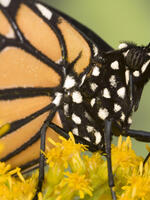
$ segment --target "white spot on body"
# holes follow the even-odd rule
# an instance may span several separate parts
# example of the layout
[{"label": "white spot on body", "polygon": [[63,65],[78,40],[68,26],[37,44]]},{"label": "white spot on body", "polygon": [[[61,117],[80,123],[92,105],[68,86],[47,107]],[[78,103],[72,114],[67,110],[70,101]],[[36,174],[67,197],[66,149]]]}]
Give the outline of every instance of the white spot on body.
[{"label": "white spot on body", "polygon": [[119,44],[118,48],[121,49],[126,48],[128,45],[126,43],[122,43],[120,44]]},{"label": "white spot on body", "polygon": [[81,93],[78,91],[74,91],[72,95],[72,98],[73,102],[74,102],[78,104],[82,102],[83,100]]},{"label": "white spot on body", "polygon": [[114,106],[114,111],[117,112],[121,110],[121,106],[115,103]]},{"label": "white spot on body", "polygon": [[82,138],[90,142],[90,138],[88,137],[84,137]]},{"label": "white spot on body", "polygon": [[111,63],[111,68],[115,70],[118,70],[119,69],[119,65],[118,61],[115,61]]},{"label": "white spot on body", "polygon": [[95,103],[96,99],[95,101],[95,98],[93,98],[90,103],[91,103],[92,108],[93,107]]},{"label": "white spot on body", "polygon": [[108,117],[109,113],[107,109],[105,108],[100,108],[98,112],[98,116],[102,119],[104,120]]},{"label": "white spot on body", "polygon": [[79,134],[78,130],[79,129],[75,128],[73,129],[72,130],[73,134],[78,136]]},{"label": "white spot on body", "polygon": [[94,133],[95,137],[95,144],[99,144],[101,140],[101,136],[100,132],[97,131]]},{"label": "white spot on body", "polygon": [[128,119],[128,123],[131,124],[132,124],[132,120],[130,116]]},{"label": "white spot on body", "polygon": [[68,75],[66,78],[65,83],[64,81],[64,86],[63,87],[67,89],[69,89],[75,86],[75,82],[76,83],[73,77]]},{"label": "white spot on body", "polygon": [[92,72],[92,75],[95,76],[99,76],[100,72],[99,67],[95,66]]},{"label": "white spot on body", "polygon": [[149,60],[145,63],[144,63],[141,69],[142,73],[144,73],[150,62],[150,60]]},{"label": "white spot on body", "polygon": [[68,104],[64,104],[64,113],[67,117],[69,109],[69,105]]},{"label": "white spot on body", "polygon": [[62,93],[58,93],[60,92],[56,93],[56,95],[52,103],[56,105],[57,106],[59,106],[62,96]]},{"label": "white spot on body", "polygon": [[88,132],[92,132],[94,129],[95,128],[91,126],[87,126],[87,130]]},{"label": "white spot on body", "polygon": [[123,99],[125,96],[125,91],[126,91],[125,87],[121,87],[121,88],[117,90],[117,93],[119,97]]},{"label": "white spot on body", "polygon": [[150,56],[150,53],[147,53],[148,56]]},{"label": "white spot on body", "polygon": [[92,91],[95,91],[98,86],[96,83],[91,83],[90,86]]},{"label": "white spot on body", "polygon": [[109,80],[111,86],[113,87],[117,87],[117,83],[116,80],[115,75],[112,75]]},{"label": "white spot on body", "polygon": [[52,16],[52,12],[47,8],[39,3],[36,3],[36,5],[39,10],[43,16],[49,20],[50,20]]},{"label": "white spot on body", "polygon": [[91,116],[86,112],[84,113],[86,118],[90,121],[91,121]]},{"label": "white spot on body", "polygon": [[4,7],[8,7],[11,2],[11,0],[0,0],[0,4]]},{"label": "white spot on body", "polygon": [[135,77],[139,77],[140,75],[139,70],[138,72],[137,70],[133,72],[133,76]]},{"label": "white spot on body", "polygon": [[124,57],[127,57],[127,55],[129,51],[128,49],[127,51],[123,53]]},{"label": "white spot on body", "polygon": [[72,120],[77,124],[81,124],[81,118],[75,114],[73,112],[72,116]]},{"label": "white spot on body", "polygon": [[106,88],[104,88],[103,93],[103,97],[107,98],[111,98],[109,90]]},{"label": "white spot on body", "polygon": [[125,120],[125,116],[124,113],[121,113],[121,116],[120,118],[123,122]]},{"label": "white spot on body", "polygon": [[126,70],[125,73],[125,77],[126,83],[128,86],[129,80],[129,70]]}]

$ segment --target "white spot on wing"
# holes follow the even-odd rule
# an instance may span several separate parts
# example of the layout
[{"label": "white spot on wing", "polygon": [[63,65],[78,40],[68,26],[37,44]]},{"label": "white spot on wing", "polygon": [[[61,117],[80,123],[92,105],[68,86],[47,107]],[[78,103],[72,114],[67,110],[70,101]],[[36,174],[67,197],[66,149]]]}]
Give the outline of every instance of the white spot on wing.
[{"label": "white spot on wing", "polygon": [[73,77],[68,75],[66,78],[65,83],[64,81],[64,86],[63,87],[67,89],[69,89],[73,87],[74,85],[75,87],[75,83],[76,83]]},{"label": "white spot on wing", "polygon": [[[3,52],[7,52],[5,51],[11,50],[9,49],[13,47],[5,47],[2,51]],[[16,86],[15,85],[15,87],[16,87]]]},{"label": "white spot on wing", "polygon": [[63,58],[62,57],[55,62],[58,64],[60,64],[62,62]]},{"label": "white spot on wing", "polygon": [[98,112],[98,116],[102,119],[104,120],[108,117],[109,113],[107,109],[105,108],[100,108]]},{"label": "white spot on wing", "polygon": [[146,69],[150,62],[150,60],[149,60],[145,63],[144,63],[141,69],[142,73],[144,73]]},{"label": "white spot on wing", "polygon": [[82,78],[81,82],[79,86],[83,86],[82,85],[84,82],[86,77],[86,73]]},{"label": "white spot on wing", "polygon": [[6,35],[7,38],[15,38],[15,34],[13,30],[11,28],[8,33]]},{"label": "white spot on wing", "polygon": [[111,63],[111,68],[115,70],[118,70],[119,69],[119,65],[118,61],[115,61]]},{"label": "white spot on wing", "polygon": [[137,70],[133,72],[134,77],[139,77],[140,75],[139,70],[138,72]]},{"label": "white spot on wing", "polygon": [[117,87],[117,85],[115,75],[112,75],[109,80],[111,86],[113,87]]},{"label": "white spot on wing", "polygon": [[56,93],[56,97],[54,99],[52,103],[56,105],[57,106],[59,106],[62,96],[62,93],[58,93],[60,92]]},{"label": "white spot on wing", "polygon": [[81,93],[78,91],[74,91],[72,95],[72,98],[73,102],[78,103],[78,104],[82,102],[83,99]]},{"label": "white spot on wing", "polygon": [[98,54],[98,49],[93,43],[93,46],[94,56],[97,56]]},{"label": "white spot on wing", "polygon": [[52,16],[52,12],[44,6],[39,3],[36,3],[36,5],[39,10],[43,16],[49,20],[50,20]]},{"label": "white spot on wing", "polygon": [[4,7],[8,7],[11,1],[12,0],[0,0],[0,4]]},{"label": "white spot on wing", "polygon": [[107,98],[111,98],[109,90],[106,88],[104,88],[103,93],[103,97]]},{"label": "white spot on wing", "polygon": [[92,72],[92,75],[95,76],[99,76],[100,72],[99,67],[95,66]]},{"label": "white spot on wing", "polygon": [[114,106],[114,111],[117,112],[121,110],[121,106],[115,103]]},{"label": "white spot on wing", "polygon": [[118,48],[121,49],[126,48],[128,45],[126,43],[122,43],[120,44],[119,44]]},{"label": "white spot on wing", "polygon": [[98,86],[96,83],[91,83],[90,86],[93,92],[94,91],[95,91]]},{"label": "white spot on wing", "polygon": [[72,116],[72,120],[77,124],[81,124],[81,118],[75,114],[73,112]]},{"label": "white spot on wing", "polygon": [[126,92],[125,87],[121,87],[121,88],[117,90],[117,93],[119,97],[123,99],[125,96],[125,90]]},{"label": "white spot on wing", "polygon": [[129,80],[129,70],[126,70],[125,73],[125,77],[126,83],[128,86]]},{"label": "white spot on wing", "polygon": [[101,136],[100,132],[97,131],[94,133],[95,137],[96,141],[95,139],[95,144],[99,144],[101,140]]}]

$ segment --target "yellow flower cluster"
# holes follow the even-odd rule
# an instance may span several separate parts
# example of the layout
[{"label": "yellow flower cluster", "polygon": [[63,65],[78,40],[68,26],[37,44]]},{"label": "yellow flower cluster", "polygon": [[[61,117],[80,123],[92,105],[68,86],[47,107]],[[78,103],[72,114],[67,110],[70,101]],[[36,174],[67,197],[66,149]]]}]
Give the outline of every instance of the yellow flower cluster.
[{"label": "yellow flower cluster", "polygon": [[[39,200],[75,200],[79,199],[92,200],[111,200],[110,190],[108,186],[108,176],[106,159],[99,152],[95,153],[86,153],[87,147],[81,144],[76,144],[74,138],[69,132],[70,138],[68,141],[61,137],[62,143],[56,143],[51,139],[48,140],[54,145],[54,149],[47,149],[47,153],[43,152],[47,160],[48,168],[46,173],[42,193],[41,191],[38,195]],[[122,141],[122,137],[119,137],[118,144],[117,146],[112,145],[112,160],[113,172],[115,180],[115,191],[117,196],[117,200],[150,200],[150,163],[149,160],[143,168],[143,158],[136,155],[131,146],[131,142],[129,137],[124,141]],[[32,199],[35,193],[37,181],[37,173],[29,177],[25,178],[21,175],[19,168],[10,171],[10,165],[6,165],[5,163],[0,163],[0,200],[28,200]],[[12,177],[14,174],[18,174],[18,178]]]},{"label": "yellow flower cluster", "polygon": [[[70,132],[70,138],[67,142],[64,138],[61,137],[62,143],[56,143],[50,139],[50,141],[56,147],[48,151],[46,155],[49,166],[48,172],[46,177],[45,188],[45,195],[43,195],[43,200],[55,200],[66,200],[80,199],[93,200],[111,200],[110,190],[108,186],[108,179],[107,164],[106,159],[100,155],[100,152],[94,153],[90,155],[82,152],[83,152],[88,148],[80,144],[76,144],[73,137]],[[115,189],[118,200],[146,200],[150,199],[150,193],[149,195],[150,187],[150,164],[148,161],[143,168],[143,158],[136,155],[132,147],[131,141],[129,137],[126,138],[126,141],[122,141],[122,137],[120,135],[117,146],[112,145],[112,160],[113,172],[115,180]],[[142,184],[144,187],[143,189]]]},{"label": "yellow flower cluster", "polygon": [[[118,143],[118,147],[116,147],[112,148],[112,154],[114,167],[116,167],[116,185],[115,189],[118,195],[118,199],[121,200],[149,200],[150,198],[150,159],[143,167],[143,158],[136,156],[135,152],[132,150],[131,146],[131,142],[129,136],[126,141],[127,142],[121,142],[121,136]],[[118,161],[118,166],[117,164]]]},{"label": "yellow flower cluster", "polygon": [[[0,200],[32,200],[33,196],[34,195],[37,182],[37,176],[39,175],[35,175],[35,174],[25,180],[21,173],[19,168],[12,170],[11,169],[10,165],[6,165],[4,162],[0,162]],[[17,177],[14,177],[14,175],[17,175]]]},{"label": "yellow flower cluster", "polygon": [[[68,141],[61,137],[62,143],[56,143],[50,139],[49,139],[51,143],[56,147],[50,150],[49,150],[47,154],[45,154],[49,167],[48,172],[46,176],[46,190],[45,188],[46,193],[44,199],[68,200],[72,200],[75,196],[79,196],[82,200],[84,198],[85,194],[92,196],[92,189],[90,185],[90,181],[86,175],[86,167],[83,159],[81,153],[85,151],[86,150],[86,146],[81,144],[76,144],[73,135],[69,132],[70,138]],[[70,169],[67,172],[66,169]]]}]

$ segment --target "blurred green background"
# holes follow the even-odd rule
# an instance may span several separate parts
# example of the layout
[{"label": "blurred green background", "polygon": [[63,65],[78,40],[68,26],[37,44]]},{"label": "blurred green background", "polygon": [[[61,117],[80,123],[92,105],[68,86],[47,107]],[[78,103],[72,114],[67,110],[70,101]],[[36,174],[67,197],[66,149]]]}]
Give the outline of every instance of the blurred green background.
[{"label": "blurred green background", "polygon": [[[115,1],[109,0],[63,0],[43,0],[43,2],[47,2],[50,5],[62,11],[71,16],[91,29],[95,32],[114,48],[117,48],[120,41],[131,41],[135,42],[140,45],[147,45],[150,41],[150,1],[146,0],[114,0]],[[139,109],[133,116],[133,123],[132,128],[139,130],[145,130],[150,131],[150,106],[149,102],[150,96],[150,84],[147,85],[144,90],[140,104]],[[136,151],[139,155],[146,155],[145,143],[140,142],[136,141],[133,142],[133,146]],[[116,142],[116,139],[113,141]]]}]

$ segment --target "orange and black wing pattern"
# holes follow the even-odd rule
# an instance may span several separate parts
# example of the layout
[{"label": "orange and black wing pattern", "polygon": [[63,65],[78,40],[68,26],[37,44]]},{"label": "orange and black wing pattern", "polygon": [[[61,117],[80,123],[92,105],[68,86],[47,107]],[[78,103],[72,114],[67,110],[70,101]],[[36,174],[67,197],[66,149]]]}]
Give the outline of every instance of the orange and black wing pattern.
[{"label": "orange and black wing pattern", "polygon": [[[4,150],[0,155],[0,160],[10,162],[12,167],[19,166],[26,166],[34,164],[38,161],[40,150],[40,131],[44,122],[51,111],[51,104],[57,91],[60,90],[65,79],[66,74],[64,72],[69,65],[74,62],[73,71],[78,76],[85,73],[86,70],[90,65],[92,57],[96,55],[98,50],[108,50],[112,49],[95,34],[91,31],[71,18],[60,12],[38,1],[26,0],[7,0],[5,1],[0,1],[0,124],[2,128],[6,124],[10,124],[9,130],[0,136],[0,141],[4,146]],[[59,111],[58,111],[52,115],[54,116],[52,122],[62,127],[63,126]],[[55,141],[59,140],[58,138],[58,134],[48,127],[47,132],[47,137],[51,137]]]}]

